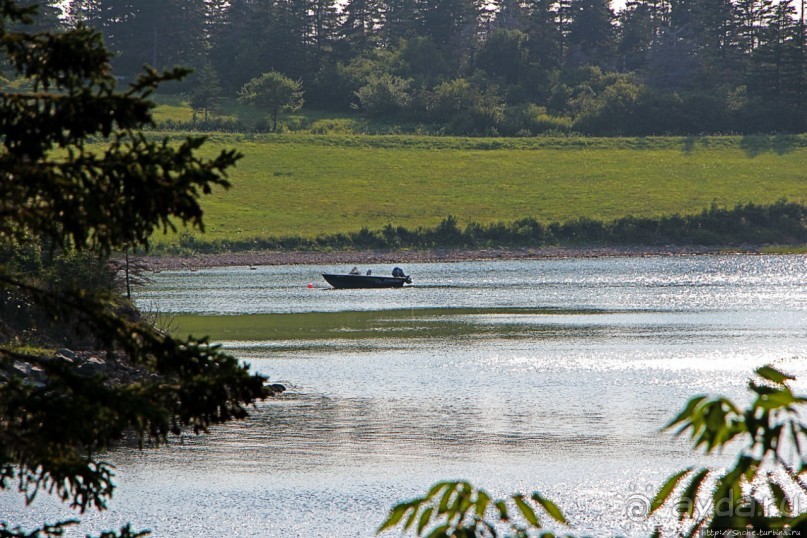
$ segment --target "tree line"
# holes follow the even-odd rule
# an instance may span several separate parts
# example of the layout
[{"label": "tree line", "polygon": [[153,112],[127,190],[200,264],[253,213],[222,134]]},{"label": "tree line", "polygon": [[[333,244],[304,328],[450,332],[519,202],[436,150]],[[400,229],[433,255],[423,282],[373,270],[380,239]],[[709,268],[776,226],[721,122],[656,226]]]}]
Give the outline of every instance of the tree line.
[{"label": "tree line", "polygon": [[235,97],[246,83],[270,71],[301,83],[307,108],[336,112],[358,111],[380,122],[428,125],[449,133],[519,135],[569,131],[600,135],[790,132],[807,131],[807,56],[801,0],[631,0],[616,13],[606,0],[319,0],[71,0],[60,17],[57,0],[46,0],[43,13],[54,24],[73,26],[81,23],[98,30],[116,56],[113,63],[116,76],[131,80],[145,63],[159,69],[181,65],[196,68],[196,75],[173,90],[190,94],[198,111],[214,111],[221,97]]}]

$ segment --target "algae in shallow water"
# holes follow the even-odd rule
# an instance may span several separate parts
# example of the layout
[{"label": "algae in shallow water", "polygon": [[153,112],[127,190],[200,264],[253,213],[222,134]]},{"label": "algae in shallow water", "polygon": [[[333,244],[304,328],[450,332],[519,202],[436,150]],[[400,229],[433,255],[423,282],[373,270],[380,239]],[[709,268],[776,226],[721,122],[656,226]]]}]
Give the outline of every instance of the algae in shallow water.
[{"label": "algae in shallow water", "polygon": [[446,308],[442,309],[404,309],[400,310],[237,315],[215,315],[209,316],[179,315],[174,318],[175,333],[183,336],[189,334],[196,336],[208,335],[213,341],[266,341],[339,339],[456,337],[494,333],[514,336],[525,332],[525,326],[519,323],[505,324],[486,324],[478,316],[525,315],[567,315],[583,313],[579,311],[552,309],[512,308]]}]

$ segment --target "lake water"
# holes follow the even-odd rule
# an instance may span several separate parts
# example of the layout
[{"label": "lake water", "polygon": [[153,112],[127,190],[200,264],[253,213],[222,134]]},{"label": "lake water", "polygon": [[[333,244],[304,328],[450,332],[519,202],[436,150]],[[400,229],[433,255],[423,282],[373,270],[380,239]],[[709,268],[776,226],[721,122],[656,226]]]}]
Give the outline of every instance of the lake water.
[{"label": "lake water", "polygon": [[[807,258],[803,256],[731,256],[622,258],[406,265],[416,284],[400,290],[332,290],[321,280],[320,272],[346,271],[349,267],[299,266],[224,268],[158,274],[136,295],[139,306],[162,314],[181,313],[173,322],[180,330],[211,332],[226,348],[289,389],[282,397],[258,404],[249,419],[154,450],[117,449],[107,456],[118,468],[119,486],[108,512],[84,514],[82,531],[114,528],[127,520],[160,536],[370,537],[394,503],[421,494],[440,479],[466,479],[496,495],[537,490],[560,504],[577,534],[644,536],[669,513],[649,523],[638,516],[665,477],[692,464],[724,465],[730,456],[704,457],[660,429],[695,393],[725,394],[746,403],[745,385],[754,368],[769,363],[799,376],[796,388],[807,389]],[[0,508],[11,522],[28,526],[72,514],[47,498],[24,510],[18,495],[0,495]],[[373,267],[388,274],[392,267]]]}]

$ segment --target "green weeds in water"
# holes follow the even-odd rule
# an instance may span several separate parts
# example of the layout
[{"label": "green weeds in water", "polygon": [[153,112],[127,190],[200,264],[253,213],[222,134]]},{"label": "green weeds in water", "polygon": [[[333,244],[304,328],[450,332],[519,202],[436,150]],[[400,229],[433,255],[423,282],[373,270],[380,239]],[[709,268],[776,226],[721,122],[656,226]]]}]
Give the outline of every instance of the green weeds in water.
[{"label": "green weeds in water", "polygon": [[[400,310],[312,313],[237,315],[178,315],[173,318],[174,322],[172,329],[176,335],[209,335],[213,341],[273,341],[296,340],[308,341],[337,340],[359,340],[371,338],[419,338],[474,337],[502,333],[502,324],[496,324],[488,327],[483,323],[466,323],[457,321],[467,315],[549,314],[558,315],[580,313],[571,311],[552,309],[499,308],[483,309],[445,308],[441,309],[406,309]],[[510,336],[516,337],[528,330],[533,338],[537,330],[552,334],[558,330],[557,326],[526,329],[523,325],[517,324],[507,331]],[[407,293],[407,289],[399,290],[384,290],[392,293]],[[343,291],[319,290],[324,293],[347,293]]]}]

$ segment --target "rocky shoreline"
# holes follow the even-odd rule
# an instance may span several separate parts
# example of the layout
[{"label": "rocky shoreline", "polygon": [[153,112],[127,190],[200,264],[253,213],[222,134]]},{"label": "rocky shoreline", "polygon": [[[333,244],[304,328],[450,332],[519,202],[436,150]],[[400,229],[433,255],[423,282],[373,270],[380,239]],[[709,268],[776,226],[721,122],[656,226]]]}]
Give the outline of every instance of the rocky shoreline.
[{"label": "rocky shoreline", "polygon": [[[0,367],[0,382],[7,381],[13,377],[21,378],[36,386],[45,386],[48,381],[48,376],[43,366],[52,362],[57,362],[72,368],[74,373],[82,377],[102,376],[109,386],[124,385],[147,380],[159,380],[159,375],[153,372],[148,371],[145,367],[132,364],[130,360],[122,354],[116,353],[111,354],[101,351],[76,351],[66,348],[61,348],[51,355],[33,356],[26,358],[20,357],[12,363],[6,367]],[[271,396],[277,396],[286,391],[286,386],[276,383],[270,384],[266,382],[265,386],[269,391]]]},{"label": "rocky shoreline", "polygon": [[696,255],[716,254],[728,252],[759,253],[757,248],[736,248],[692,246],[688,247],[673,246],[641,247],[554,247],[503,249],[445,249],[388,251],[384,250],[342,251],[252,251],[184,256],[159,255],[138,257],[133,261],[147,270],[155,271],[170,270],[192,270],[212,267],[278,265],[355,265],[425,263],[449,263],[467,261],[560,259],[570,258],[635,257]]},{"label": "rocky shoreline", "polygon": [[21,359],[16,360],[7,370],[0,370],[0,379],[6,380],[11,376],[19,376],[38,386],[44,385],[48,378],[42,365],[55,361],[71,366],[76,374],[83,377],[91,377],[102,374],[110,384],[126,384],[152,377],[145,368],[133,365],[125,357],[113,355],[111,358],[106,352],[98,351],[75,351],[65,348],[60,348],[52,355],[48,355],[33,357],[27,360]]}]

